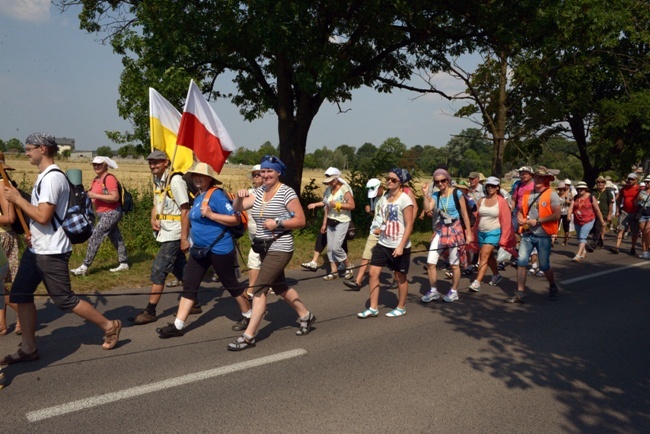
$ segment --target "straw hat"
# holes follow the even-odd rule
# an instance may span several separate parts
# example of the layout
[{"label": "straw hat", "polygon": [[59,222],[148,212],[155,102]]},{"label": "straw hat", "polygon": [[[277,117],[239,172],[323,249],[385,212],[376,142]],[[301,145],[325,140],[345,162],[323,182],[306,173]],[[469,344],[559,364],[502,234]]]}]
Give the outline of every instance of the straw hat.
[{"label": "straw hat", "polygon": [[183,178],[187,182],[191,181],[192,174],[197,174],[204,175],[210,177],[214,180],[216,184],[222,184],[222,182],[217,179],[215,171],[206,163],[201,162],[197,162],[194,166],[187,171]]}]

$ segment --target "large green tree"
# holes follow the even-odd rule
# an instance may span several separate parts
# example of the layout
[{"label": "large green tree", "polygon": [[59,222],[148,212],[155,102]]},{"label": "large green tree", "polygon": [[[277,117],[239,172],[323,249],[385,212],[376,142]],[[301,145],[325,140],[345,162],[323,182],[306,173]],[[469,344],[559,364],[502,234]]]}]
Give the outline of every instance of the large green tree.
[{"label": "large green tree", "polygon": [[[64,10],[77,4],[83,7],[79,16],[82,28],[91,32],[105,32],[115,52],[123,56],[124,71],[121,78],[119,109],[121,115],[133,121],[135,137],[146,142],[148,121],[147,86],[153,86],[178,107],[185,95],[189,79],[194,78],[210,97],[229,96],[247,120],[253,120],[271,111],[277,115],[280,156],[287,165],[286,182],[294,188],[299,189],[309,129],[322,104],[326,101],[339,105],[351,99],[352,91],[362,86],[372,86],[387,92],[397,83],[410,79],[416,51],[429,53],[426,64],[431,70],[443,59],[447,49],[463,50],[465,30],[454,17],[461,12],[457,3],[450,0],[434,2],[422,0],[316,0],[308,2],[285,0],[234,1],[228,0],[183,1],[171,0],[54,0]],[[216,79],[227,71],[233,73],[237,91],[232,95],[223,95],[215,86]]]}]

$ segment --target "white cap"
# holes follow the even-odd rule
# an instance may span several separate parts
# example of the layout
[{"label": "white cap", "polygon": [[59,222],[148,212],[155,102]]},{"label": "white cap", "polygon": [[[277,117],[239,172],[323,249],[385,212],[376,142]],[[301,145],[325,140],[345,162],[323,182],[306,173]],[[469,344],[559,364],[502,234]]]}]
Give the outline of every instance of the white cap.
[{"label": "white cap", "polygon": [[567,178],[567,179],[564,180],[565,185],[570,185],[568,186],[572,185],[572,184],[571,180]]},{"label": "white cap", "polygon": [[91,164],[101,164],[105,163],[108,167],[113,169],[117,169],[118,167],[117,163],[115,161],[108,157],[102,156],[97,156],[92,160]]},{"label": "white cap", "polygon": [[339,169],[338,169],[334,167],[329,167],[325,172],[326,177],[323,181],[324,184],[328,184],[333,181],[333,180],[338,178],[342,175]]},{"label": "white cap", "polygon": [[626,177],[630,178],[637,179],[638,177],[636,173],[631,173]]},{"label": "white cap", "polygon": [[500,181],[499,178],[492,176],[491,176],[487,178],[485,182],[485,185],[492,185],[496,186],[500,185]]},{"label": "white cap", "polygon": [[378,193],[379,187],[381,185],[381,181],[380,180],[376,178],[372,178],[366,183],[366,187],[368,198],[374,198],[376,197]]}]

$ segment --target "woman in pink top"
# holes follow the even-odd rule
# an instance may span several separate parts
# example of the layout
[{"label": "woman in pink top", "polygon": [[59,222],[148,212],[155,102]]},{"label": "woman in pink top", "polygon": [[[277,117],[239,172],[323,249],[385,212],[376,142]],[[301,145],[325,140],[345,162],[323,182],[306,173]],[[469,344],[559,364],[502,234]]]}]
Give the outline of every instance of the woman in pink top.
[{"label": "woman in pink top", "polygon": [[122,218],[123,214],[119,200],[119,195],[117,178],[108,172],[109,167],[114,169],[118,167],[114,160],[107,157],[98,157],[93,158],[92,165],[96,175],[87,196],[92,199],[97,214],[98,220],[88,244],[86,257],[80,267],[70,270],[74,275],[85,275],[90,267],[99,248],[104,239],[108,237],[117,250],[119,263],[118,267],[109,269],[112,273],[129,269],[125,244],[117,224]]}]

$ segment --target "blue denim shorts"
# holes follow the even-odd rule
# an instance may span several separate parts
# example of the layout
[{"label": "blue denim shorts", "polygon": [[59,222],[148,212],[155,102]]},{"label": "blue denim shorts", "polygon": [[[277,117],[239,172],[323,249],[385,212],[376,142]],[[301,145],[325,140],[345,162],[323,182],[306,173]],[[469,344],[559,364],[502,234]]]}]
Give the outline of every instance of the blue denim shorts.
[{"label": "blue denim shorts", "polygon": [[551,237],[549,236],[540,236],[529,234],[522,234],[518,255],[518,266],[525,267],[529,265],[529,259],[533,249],[537,249],[539,269],[542,271],[546,271],[550,269]]}]

